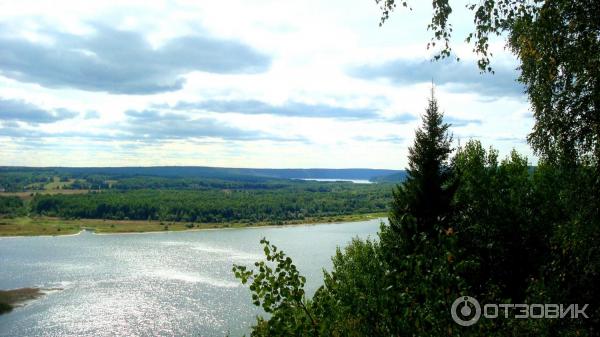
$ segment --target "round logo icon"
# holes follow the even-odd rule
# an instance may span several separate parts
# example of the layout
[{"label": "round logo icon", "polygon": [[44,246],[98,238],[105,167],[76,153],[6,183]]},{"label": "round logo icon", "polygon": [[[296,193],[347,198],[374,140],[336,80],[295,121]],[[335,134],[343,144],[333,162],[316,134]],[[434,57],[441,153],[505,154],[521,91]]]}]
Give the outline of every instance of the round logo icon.
[{"label": "round logo icon", "polygon": [[454,321],[458,324],[462,326],[470,326],[478,322],[480,318],[481,314],[481,307],[479,303],[475,298],[468,296],[463,296],[456,299],[453,303],[451,309],[451,314]]}]

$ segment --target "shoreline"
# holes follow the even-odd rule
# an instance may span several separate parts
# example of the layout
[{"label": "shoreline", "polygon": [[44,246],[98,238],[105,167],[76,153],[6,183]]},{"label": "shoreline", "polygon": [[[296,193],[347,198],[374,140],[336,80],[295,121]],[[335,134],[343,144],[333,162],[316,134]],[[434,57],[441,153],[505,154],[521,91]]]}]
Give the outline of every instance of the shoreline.
[{"label": "shoreline", "polygon": [[19,307],[24,306],[29,302],[37,299],[43,296],[52,291],[57,290],[63,290],[58,288],[53,289],[49,289],[30,287],[22,288],[4,290],[0,290],[0,315],[5,314],[12,312],[15,308]]},{"label": "shoreline", "polygon": [[[180,230],[147,231],[143,232],[99,232],[89,229],[83,229],[79,232],[74,234],[60,235],[43,235],[48,237],[76,236],[85,231],[90,231],[92,235],[121,235],[152,234],[169,233],[192,232],[210,231],[219,230],[232,230],[249,229],[272,228],[294,227],[301,226],[333,225],[335,224],[359,222],[374,220],[382,220],[388,217],[386,215],[382,215],[377,217],[344,221],[322,222],[296,223],[292,223],[280,225],[274,225],[270,224],[260,225],[229,227],[225,226],[221,227],[199,228],[195,228]],[[23,236],[11,236],[12,238],[19,237],[25,237]],[[0,236],[0,239],[7,237]]]},{"label": "shoreline", "polygon": [[174,222],[162,223],[158,221],[130,220],[113,220],[91,219],[70,220],[44,217],[34,218],[29,217],[8,219],[0,219],[0,238],[13,238],[33,236],[40,237],[75,236],[85,231],[89,231],[96,235],[131,234],[156,233],[211,230],[222,229],[267,228],[324,224],[330,224],[365,221],[383,218],[387,217],[387,213],[368,213],[360,214],[343,215],[283,221],[280,225],[272,222],[246,223],[237,222],[221,223],[202,223]]}]

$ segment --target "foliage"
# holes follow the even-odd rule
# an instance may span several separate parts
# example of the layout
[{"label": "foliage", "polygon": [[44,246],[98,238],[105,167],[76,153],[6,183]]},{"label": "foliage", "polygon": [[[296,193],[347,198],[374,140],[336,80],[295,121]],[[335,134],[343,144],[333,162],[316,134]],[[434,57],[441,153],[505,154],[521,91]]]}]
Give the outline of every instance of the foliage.
[{"label": "foliage", "polygon": [[[469,141],[452,157],[453,179],[459,182],[453,198],[453,211],[445,227],[437,226],[434,235],[415,230],[398,236],[390,226],[382,226],[379,241],[355,240],[343,250],[339,249],[333,259],[333,271],[324,273],[324,284],[311,299],[303,301],[317,324],[318,335],[347,336],[379,336],[402,335],[435,336],[494,336],[517,335],[555,336],[563,335],[593,336],[598,327],[600,297],[596,285],[600,270],[598,226],[598,210],[590,207],[594,192],[589,182],[593,174],[593,168],[581,167],[574,171],[565,171],[544,162],[532,170],[525,158],[514,152],[500,162],[495,149],[486,151],[479,141]],[[471,295],[483,303],[589,303],[588,319],[521,320],[515,319],[482,319],[473,327],[460,327],[451,320],[450,307],[453,300],[462,295]],[[282,310],[271,308],[274,319],[260,318],[253,331],[254,336],[272,336],[293,331],[297,335],[312,335],[315,330],[301,310]],[[402,220],[405,226],[417,228],[414,216],[407,212]],[[280,322],[287,322],[282,333]]]},{"label": "foliage", "polygon": [[[47,193],[25,192],[20,195],[25,199],[34,198],[25,204],[14,198],[0,200],[0,215],[25,215],[30,211],[32,215],[52,216],[72,219],[80,218],[124,220],[154,220],[217,223],[228,222],[256,223],[261,222],[281,223],[287,220],[299,221],[307,218],[370,213],[386,211],[388,207],[389,183],[383,182],[376,184],[356,184],[349,182],[320,182],[273,178],[257,174],[286,175],[299,174],[310,175],[314,174],[326,176],[339,173],[347,176],[360,175],[387,174],[389,170],[352,169],[348,170],[285,170],[237,169],[190,167],[124,168],[46,168],[0,167],[0,187],[10,192],[44,189],[68,181],[69,189],[88,190],[89,193]],[[157,176],[137,175],[142,174],[161,174]],[[12,199],[10,208],[7,201]]]},{"label": "foliage", "polygon": [[600,71],[600,5],[599,1],[579,0],[555,0],[544,2],[526,13],[515,18],[510,27],[509,45],[521,62],[521,72],[520,81],[525,84],[536,122],[529,138],[530,143],[539,154],[551,160],[593,162],[597,165],[600,158]]},{"label": "foliage", "polygon": [[8,168],[0,168],[0,188],[9,191],[21,191],[33,185],[45,184],[52,181],[54,175],[50,172],[44,169],[36,169],[34,170],[26,168],[14,168],[9,170]]},{"label": "foliage", "polygon": [[393,231],[405,237],[409,237],[415,234],[406,232],[413,230],[411,226],[406,226],[403,222],[407,214],[411,215],[415,221],[416,231],[430,235],[434,235],[437,230],[436,226],[443,226],[450,211],[450,204],[454,187],[449,185],[451,175],[447,163],[448,157],[452,150],[450,145],[453,138],[448,134],[449,125],[443,122],[443,115],[440,111],[432,89],[431,96],[428,101],[428,106],[422,118],[422,127],[416,131],[414,145],[409,148],[407,177],[404,183],[398,185],[394,192],[390,220],[390,226]]},{"label": "foliage", "polygon": [[68,167],[43,168],[23,167],[0,167],[0,188],[10,192],[44,189],[45,185],[55,179],[65,182],[72,181],[69,185],[69,189],[90,189],[94,190],[115,189],[120,190],[143,189],[190,189],[194,190],[217,189],[277,189],[302,182],[295,179],[340,179],[377,180],[388,181],[387,176],[391,175],[402,174],[402,171],[377,169],[252,169],[201,167]]},{"label": "foliage", "polygon": [[[598,118],[600,105],[600,2],[592,0],[537,0],[533,1],[517,0],[489,0],[464,5],[473,12],[475,30],[466,37],[467,42],[473,43],[473,51],[479,55],[478,67],[483,71],[492,71],[490,64],[492,54],[489,50],[491,36],[506,36],[508,46],[519,59],[521,74],[519,79],[524,85],[534,112],[535,125],[528,139],[534,150],[543,157],[555,161],[590,163],[597,166],[600,156],[600,122]],[[429,46],[435,47],[437,42],[443,42],[436,59],[450,56],[452,28],[448,21],[452,11],[451,0],[434,0],[432,19],[428,27],[433,35]],[[393,0],[375,0],[382,7],[381,23],[385,22],[400,1]],[[596,189],[600,189],[600,183],[596,182]]]},{"label": "foliage", "polygon": [[464,147],[459,149],[454,159],[454,167],[460,179],[460,185],[455,196],[456,204],[460,207],[456,212],[456,223],[461,225],[455,229],[460,233],[461,244],[471,256],[476,257],[479,268],[471,272],[470,278],[473,287],[477,287],[482,296],[493,281],[501,293],[489,295],[504,298],[511,298],[518,302],[522,301],[524,296],[525,283],[534,271],[546,249],[543,244],[543,228],[538,228],[533,218],[534,200],[531,195],[532,185],[527,160],[514,151],[499,164],[497,160],[497,152],[492,149],[488,154],[478,141],[469,141]]},{"label": "foliage", "polygon": [[[527,159],[514,151],[503,160],[498,160],[498,152],[492,148],[486,151],[479,141],[471,140],[458,149],[447,167],[452,169],[450,177],[442,186],[455,186],[451,207],[440,213],[432,231],[421,230],[417,220],[419,214],[406,207],[399,209],[400,201],[409,202],[415,199],[395,199],[389,216],[400,226],[382,225],[378,241],[356,240],[333,257],[333,271],[324,273],[324,283],[310,300],[302,299],[313,320],[300,310],[287,310],[270,307],[271,319],[259,318],[252,334],[256,336],[298,335],[345,336],[480,336],[528,335],[533,336],[595,336],[600,326],[600,295],[596,286],[600,270],[599,238],[600,215],[594,187],[595,167],[580,165],[570,169],[544,161],[534,168],[529,165]],[[483,303],[539,303],[588,304],[588,319],[482,319],[474,326],[462,327],[451,321],[450,306],[457,297],[465,295],[473,296]],[[269,292],[278,292],[279,283],[269,283]],[[268,273],[259,270],[253,277],[268,277]],[[406,184],[403,189],[418,188],[418,184]]]},{"label": "foliage", "polygon": [[254,304],[263,308],[265,312],[274,314],[267,322],[259,319],[253,335],[278,336],[305,336],[308,332],[317,336],[317,322],[311,312],[310,305],[305,298],[304,286],[306,279],[300,275],[297,267],[293,264],[291,259],[264,238],[260,241],[263,245],[267,262],[263,261],[256,262],[257,271],[249,270],[244,265],[234,265],[233,270],[234,274],[244,284],[251,280],[250,288]]},{"label": "foliage", "polygon": [[324,286],[317,291],[314,296],[315,311],[321,324],[321,335],[356,336],[375,336],[385,334],[393,323],[388,309],[390,297],[388,295],[385,273],[387,269],[378,242],[369,240],[364,241],[355,239],[342,251],[339,247],[332,259],[333,263],[333,272],[324,272]]},{"label": "foliage", "polygon": [[532,300],[550,299],[556,303],[590,303],[587,313],[590,318],[564,325],[560,321],[550,327],[555,330],[563,331],[565,335],[569,332],[573,335],[582,331],[600,332],[600,293],[596,284],[600,276],[600,231],[600,212],[595,185],[597,167],[579,166],[572,168],[550,165],[544,161],[534,175],[536,200],[547,200],[539,221],[545,221],[545,225],[553,229],[547,236],[548,247],[547,262],[542,266],[539,278],[533,281],[529,290]]},{"label": "foliage", "polygon": [[387,185],[364,185],[347,183],[343,184],[310,184],[297,185],[282,189],[266,190],[209,190],[199,191],[177,190],[152,190],[112,191],[79,195],[36,195],[31,201],[31,210],[32,214],[72,218],[154,220],[215,223],[220,222],[246,222],[300,220],[307,217],[330,216],[386,211],[386,201],[390,194]]},{"label": "foliage", "polygon": [[26,214],[26,210],[23,202],[20,198],[13,196],[0,196],[0,216],[8,216],[12,217],[19,216]]},{"label": "foliage", "polygon": [[382,256],[389,268],[386,272],[388,295],[391,300],[388,309],[394,320],[385,335],[400,335],[413,334],[438,336],[445,333],[454,326],[447,314],[447,309],[451,303],[465,291],[466,285],[458,273],[467,261],[457,260],[458,253],[453,229],[451,221],[452,209],[451,203],[456,187],[453,182],[448,160],[451,150],[451,137],[448,133],[449,124],[445,124],[432,90],[421,128],[416,131],[414,144],[409,150],[409,166],[407,180],[395,190],[388,226],[382,226],[380,237]]},{"label": "foliage", "polygon": [[[318,330],[323,335],[362,336],[423,335],[438,336],[452,330],[454,324],[448,314],[449,305],[467,289],[459,273],[469,262],[456,260],[459,255],[453,230],[449,227],[450,203],[454,189],[447,164],[451,140],[432,92],[428,107],[423,118],[423,126],[417,133],[414,146],[410,149],[408,177],[404,183],[395,190],[390,217],[390,225],[381,225],[380,244],[355,240],[343,255],[339,250],[333,260],[334,268],[331,274],[325,273],[325,285],[316,292],[312,303],[319,326]],[[261,325],[277,331],[276,323],[260,320]],[[280,313],[287,317],[295,312]],[[261,335],[260,330],[255,328],[253,333]],[[296,321],[288,317],[288,322]],[[308,331],[299,325],[300,330]]]}]

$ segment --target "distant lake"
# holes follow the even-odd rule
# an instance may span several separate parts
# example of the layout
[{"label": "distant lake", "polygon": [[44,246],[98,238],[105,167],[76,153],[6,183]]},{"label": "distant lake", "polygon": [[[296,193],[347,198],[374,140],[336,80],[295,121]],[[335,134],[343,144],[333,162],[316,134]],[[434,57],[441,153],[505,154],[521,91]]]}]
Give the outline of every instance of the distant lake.
[{"label": "distant lake", "polygon": [[232,264],[250,264],[263,257],[259,240],[265,237],[292,257],[299,269],[307,278],[307,290],[311,295],[322,283],[322,268],[331,269],[331,258],[337,246],[346,246],[353,237],[376,237],[380,220],[362,222],[281,227],[234,229],[134,234],[97,235],[87,232],[73,236],[0,238],[0,290],[26,287],[63,288],[0,317],[0,336],[222,336],[228,334],[239,336],[248,332],[260,310],[251,304],[249,290],[234,278],[231,271]]},{"label": "distant lake", "polygon": [[354,179],[334,179],[314,178],[294,178],[292,179],[309,181],[332,182],[350,182],[358,184],[372,184],[373,182],[368,180]]}]

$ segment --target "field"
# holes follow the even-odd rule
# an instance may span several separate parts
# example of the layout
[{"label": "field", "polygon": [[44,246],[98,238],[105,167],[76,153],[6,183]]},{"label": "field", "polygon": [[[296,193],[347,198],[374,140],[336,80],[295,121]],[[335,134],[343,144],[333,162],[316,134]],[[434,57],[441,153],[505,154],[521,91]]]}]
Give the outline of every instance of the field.
[{"label": "field", "polygon": [[360,214],[307,218],[303,220],[292,220],[276,223],[266,221],[253,223],[243,222],[219,223],[196,223],[126,220],[79,219],[75,221],[49,217],[34,217],[0,218],[0,237],[14,236],[57,235],[71,235],[76,234],[85,229],[91,230],[97,233],[133,233],[167,231],[175,231],[196,230],[220,228],[238,228],[256,226],[278,226],[323,223],[335,223],[370,220],[385,217],[387,213],[371,213],[367,214]]}]

